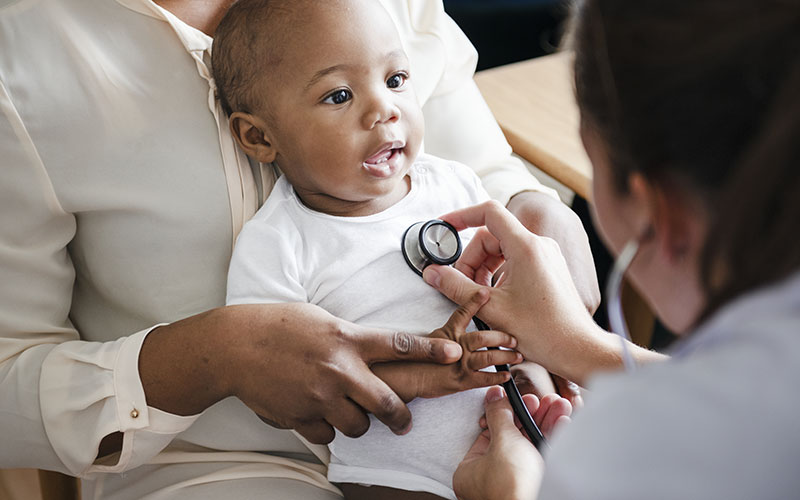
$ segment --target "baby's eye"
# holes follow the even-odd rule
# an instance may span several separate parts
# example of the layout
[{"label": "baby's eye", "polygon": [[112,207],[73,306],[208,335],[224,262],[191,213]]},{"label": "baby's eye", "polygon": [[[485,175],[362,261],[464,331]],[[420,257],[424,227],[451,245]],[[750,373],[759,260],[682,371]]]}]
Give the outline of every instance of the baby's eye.
[{"label": "baby's eye", "polygon": [[394,89],[399,88],[405,83],[409,76],[404,73],[398,73],[393,75],[388,79],[386,83],[388,88]]},{"label": "baby's eye", "polygon": [[340,89],[333,92],[326,97],[323,101],[323,103],[338,104],[342,104],[352,99],[352,91],[345,89]]}]

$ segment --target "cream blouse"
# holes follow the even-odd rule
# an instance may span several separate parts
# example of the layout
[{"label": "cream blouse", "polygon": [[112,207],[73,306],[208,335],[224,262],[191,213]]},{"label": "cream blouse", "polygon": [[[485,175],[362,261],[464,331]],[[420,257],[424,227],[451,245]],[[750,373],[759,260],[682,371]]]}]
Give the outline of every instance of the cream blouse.
[{"label": "cream blouse", "polygon": [[[146,463],[179,463],[199,460],[269,462],[276,477],[293,477],[325,487],[324,467],[256,452],[267,451],[293,457],[310,452],[292,432],[268,428],[236,399],[227,399],[198,416],[180,417],[147,406],[136,366],[142,341],[153,327],[224,305],[226,273],[235,236],[272,187],[276,176],[271,167],[252,163],[236,148],[215,95],[208,65],[212,39],[148,0],[0,0],[0,319],[0,467],[36,467],[97,479],[97,473],[122,472]],[[476,51],[435,0],[381,0],[397,23],[412,65],[415,86],[427,119],[425,151],[468,164],[476,170],[490,194],[502,202],[521,190],[545,190],[512,154],[471,78],[477,58]],[[116,430],[125,433],[122,452],[105,463],[94,463],[100,439]]]}]

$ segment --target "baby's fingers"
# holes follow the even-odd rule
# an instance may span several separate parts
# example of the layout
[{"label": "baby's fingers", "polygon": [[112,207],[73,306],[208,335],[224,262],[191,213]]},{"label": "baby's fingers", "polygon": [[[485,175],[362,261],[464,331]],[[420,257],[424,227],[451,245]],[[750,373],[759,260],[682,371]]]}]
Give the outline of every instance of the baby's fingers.
[{"label": "baby's fingers", "polygon": [[515,351],[492,349],[492,350],[469,352],[465,354],[466,367],[470,370],[479,370],[491,366],[509,364],[517,364],[523,361],[522,355]]},{"label": "baby's fingers", "polygon": [[463,334],[460,340],[462,346],[468,351],[477,351],[478,349],[492,347],[504,347],[512,349],[516,347],[517,343],[516,339],[512,336],[504,332],[492,330],[477,330]]},{"label": "baby's fingers", "polygon": [[511,376],[509,372],[492,372],[472,371],[461,380],[459,384],[459,390],[463,390],[486,387],[497,385],[501,385],[509,380]]}]

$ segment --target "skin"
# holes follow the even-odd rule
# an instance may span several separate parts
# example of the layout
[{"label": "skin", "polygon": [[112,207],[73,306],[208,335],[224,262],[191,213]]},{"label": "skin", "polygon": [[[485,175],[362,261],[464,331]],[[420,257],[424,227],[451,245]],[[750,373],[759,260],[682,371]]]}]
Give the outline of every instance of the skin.
[{"label": "skin", "polygon": [[[586,314],[581,314],[581,302],[558,247],[552,241],[524,232],[509,214],[496,205],[488,204],[448,215],[444,218],[458,227],[487,225],[487,229],[465,250],[463,268],[467,275],[484,272],[506,262],[506,278],[499,287],[491,289],[492,297],[479,314],[498,318],[498,326],[518,337],[518,348],[527,358],[531,356],[552,371],[580,381],[600,371],[621,368],[619,339],[601,330]],[[631,238],[641,239],[641,249],[628,273],[665,323],[683,334],[697,321],[703,302],[699,279],[698,262],[707,229],[707,213],[700,196],[692,190],[677,183],[653,183],[637,173],[630,174],[627,192],[621,193],[614,186],[605,146],[588,124],[584,124],[581,135],[594,167],[594,213],[601,235],[613,251],[618,252]],[[509,405],[506,397],[486,402],[489,443],[477,442],[456,472],[454,484],[462,499],[535,498],[545,465],[539,455],[510,424]],[[473,293],[477,285],[458,273],[440,268],[426,271],[425,279],[455,300],[463,293]],[[656,361],[665,357],[628,344],[638,363]],[[508,484],[503,490],[491,486]],[[669,293],[680,288],[681,294]]]}]

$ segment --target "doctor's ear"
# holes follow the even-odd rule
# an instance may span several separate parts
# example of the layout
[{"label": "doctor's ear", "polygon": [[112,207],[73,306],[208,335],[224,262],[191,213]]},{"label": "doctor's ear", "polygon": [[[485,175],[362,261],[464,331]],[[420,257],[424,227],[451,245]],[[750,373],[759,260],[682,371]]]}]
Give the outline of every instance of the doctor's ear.
[{"label": "doctor's ear", "polygon": [[247,155],[263,163],[270,163],[274,161],[277,154],[277,151],[269,138],[268,131],[268,126],[266,121],[252,114],[241,112],[233,112],[230,117],[230,126],[231,132],[238,144]]},{"label": "doctor's ear", "polygon": [[697,254],[701,251],[704,240],[705,210],[692,195],[677,183],[671,182],[652,182],[638,172],[629,176],[629,191],[638,207],[641,220],[636,221],[642,235],[648,233],[661,252],[672,262],[684,261],[688,255]]}]

